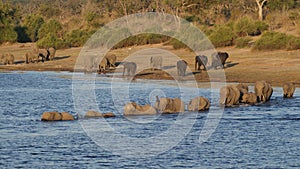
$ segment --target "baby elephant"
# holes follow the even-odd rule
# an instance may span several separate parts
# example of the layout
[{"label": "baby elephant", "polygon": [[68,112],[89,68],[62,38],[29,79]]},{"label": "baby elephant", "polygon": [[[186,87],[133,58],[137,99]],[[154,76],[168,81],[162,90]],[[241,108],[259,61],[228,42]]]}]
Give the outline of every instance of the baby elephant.
[{"label": "baby elephant", "polygon": [[243,95],[241,101],[243,103],[249,104],[253,104],[257,103],[257,97],[255,93],[251,92],[247,93],[243,93]]},{"label": "baby elephant", "polygon": [[126,116],[135,115],[155,115],[157,112],[153,107],[147,104],[148,105],[142,105],[144,106],[138,105],[138,104],[134,102],[131,102],[125,105],[123,114]]},{"label": "baby elephant", "polygon": [[283,85],[283,97],[285,98],[289,98],[293,97],[293,95],[295,91],[295,85],[292,83],[287,83]]},{"label": "baby elephant", "polygon": [[191,100],[188,105],[188,110],[191,111],[201,111],[208,110],[210,107],[210,103],[208,99],[200,96],[201,97],[197,97]]}]

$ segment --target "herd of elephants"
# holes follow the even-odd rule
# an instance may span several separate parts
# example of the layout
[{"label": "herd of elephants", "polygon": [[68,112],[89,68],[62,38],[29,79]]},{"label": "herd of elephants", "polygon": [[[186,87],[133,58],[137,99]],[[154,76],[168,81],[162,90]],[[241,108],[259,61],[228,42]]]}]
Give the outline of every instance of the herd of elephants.
[{"label": "herd of elephants", "polygon": [[[160,114],[181,113],[187,111],[204,111],[210,109],[210,100],[201,96],[191,99],[187,105],[179,98],[158,98],[157,95],[155,105],[140,105],[135,102],[130,102],[125,105],[123,113],[124,116],[139,115],[151,115]],[[253,105],[270,101],[273,91],[272,85],[265,81],[256,81],[253,92],[249,91],[249,86],[242,83],[232,85],[228,85],[221,88],[220,91],[219,104],[228,107],[242,104]],[[202,66],[203,70],[209,67],[214,69],[223,68],[225,63],[229,56],[227,52],[219,52],[212,54],[212,61],[210,66],[207,66],[208,58],[203,55],[195,56],[195,71],[200,71]],[[98,74],[104,73],[111,68],[115,69],[117,57],[113,54],[105,56],[100,62],[98,69]],[[121,63],[124,66],[123,75],[127,74],[127,76],[134,76],[138,65],[134,62],[125,62]],[[42,116],[42,121],[64,120],[63,113],[55,112],[45,112]],[[295,91],[295,85],[292,83],[287,83],[283,85],[283,98],[292,98]],[[85,114],[84,118],[93,118],[102,117],[106,118],[115,116],[112,112],[106,113],[102,113],[90,110]],[[177,76],[185,76],[187,66],[187,62],[183,60],[179,60],[176,65],[177,69]],[[150,63],[153,69],[162,69],[162,56],[155,56],[150,58]],[[44,55],[45,59],[52,54],[50,49],[48,49],[46,55]],[[69,117],[65,120],[71,120]],[[43,55],[41,53],[37,56]]]},{"label": "herd of elephants", "polygon": [[[27,52],[24,56],[25,63],[29,64],[30,63],[37,63],[40,61],[44,62],[45,61],[54,60],[56,51],[56,49],[52,47],[45,49],[40,49],[36,47],[35,46],[32,50],[32,51]],[[4,64],[5,65],[10,65],[15,64],[15,58],[13,54],[11,53],[7,53],[0,55],[0,63]]]}]

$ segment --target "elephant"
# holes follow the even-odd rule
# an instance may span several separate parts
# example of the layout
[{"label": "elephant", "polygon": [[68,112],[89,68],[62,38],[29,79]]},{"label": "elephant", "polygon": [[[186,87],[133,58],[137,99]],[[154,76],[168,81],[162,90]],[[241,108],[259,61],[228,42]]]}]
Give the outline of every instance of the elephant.
[{"label": "elephant", "polygon": [[195,57],[195,71],[198,70],[200,71],[201,65],[203,65],[205,71],[206,68],[206,65],[208,61],[208,60],[207,56],[203,55],[199,55]]},{"label": "elephant", "polygon": [[201,111],[208,110],[210,107],[210,103],[208,99],[204,97],[200,97],[202,96],[198,97],[197,97],[191,100],[188,105],[188,110],[191,111]]},{"label": "elephant", "polygon": [[50,61],[54,60],[56,52],[56,49],[53,47],[51,47],[47,49],[47,53],[46,60],[50,60]]},{"label": "elephant", "polygon": [[44,121],[72,121],[74,120],[74,116],[70,114],[67,112],[61,112],[63,113],[55,112],[44,112],[42,115],[41,120]]},{"label": "elephant", "polygon": [[105,58],[107,61],[107,66],[108,68],[113,67],[115,70],[116,65],[114,64],[116,64],[117,56],[114,54],[109,54],[105,56]]},{"label": "elephant", "polygon": [[236,85],[232,85],[228,86],[225,86],[220,89],[220,101],[219,99],[220,104],[227,106],[230,106],[239,104],[240,96],[240,92],[238,88],[237,89]]},{"label": "elephant", "polygon": [[154,107],[161,113],[177,113],[184,112],[184,107],[185,105],[183,101],[180,100],[182,99],[176,98],[161,98],[159,99],[157,95],[156,98],[156,102]]},{"label": "elephant", "polygon": [[178,76],[185,76],[186,71],[187,67],[187,62],[183,60],[179,60],[178,62],[177,60],[177,72]]},{"label": "elephant", "polygon": [[27,52],[25,55],[25,63],[29,64],[30,62],[32,63],[36,62],[37,64],[39,60],[38,53],[36,53],[32,51],[31,52]]},{"label": "elephant", "polygon": [[285,98],[289,98],[293,97],[293,95],[295,91],[295,85],[292,83],[285,83],[283,86],[283,97]]},{"label": "elephant", "polygon": [[86,112],[85,116],[83,117],[86,118],[106,118],[115,117],[115,116],[112,112],[106,113],[102,113],[95,111],[89,110],[91,111]]},{"label": "elephant", "polygon": [[45,60],[47,60],[47,57],[48,59],[50,55],[50,51],[46,49],[37,49],[39,59],[41,57],[43,63]]},{"label": "elephant", "polygon": [[157,69],[161,69],[162,67],[162,56],[152,56],[150,59],[150,64],[152,68],[152,70]]},{"label": "elephant", "polygon": [[254,88],[256,96],[257,96],[257,101],[260,102],[265,102],[269,101],[272,95],[273,91],[273,90],[270,84],[265,81],[257,81],[255,85],[255,88]]},{"label": "elephant", "polygon": [[102,74],[101,73],[105,74],[106,72],[107,67],[108,63],[107,65],[107,59],[105,58],[103,58],[100,63],[98,69],[98,74]]},{"label": "elephant", "polygon": [[250,104],[254,104],[257,103],[257,97],[255,93],[251,92],[247,93],[244,93],[241,100],[239,101],[242,103]]},{"label": "elephant", "polygon": [[85,73],[91,73],[97,69],[98,66],[99,68],[99,64],[97,67],[95,59],[97,57],[91,56],[87,56],[84,61],[84,69]]},{"label": "elephant", "polygon": [[0,62],[5,65],[12,64],[14,64],[14,55],[10,53],[5,53],[7,54],[2,54],[0,58]]},{"label": "elephant", "polygon": [[157,114],[157,112],[155,108],[148,104],[146,105],[138,105],[138,104],[134,102],[129,102],[131,103],[127,103],[124,107],[124,113],[123,111],[124,116],[141,115],[153,115]]},{"label": "elephant", "polygon": [[211,67],[214,69],[218,69],[220,66],[220,68],[224,68],[225,63],[228,58],[229,58],[229,54],[226,52],[218,52],[216,53],[217,52],[213,53],[211,57],[212,57],[212,63]]},{"label": "elephant", "polygon": [[249,90],[248,85],[241,83],[240,83],[235,86],[239,89],[240,93],[240,101],[241,101],[244,94],[247,93],[248,93]]},{"label": "elephant", "polygon": [[132,62],[124,62],[123,65],[124,66],[123,73],[123,77],[125,75],[125,71],[126,71],[128,76],[134,76],[136,72],[137,68],[137,67],[136,63]]}]

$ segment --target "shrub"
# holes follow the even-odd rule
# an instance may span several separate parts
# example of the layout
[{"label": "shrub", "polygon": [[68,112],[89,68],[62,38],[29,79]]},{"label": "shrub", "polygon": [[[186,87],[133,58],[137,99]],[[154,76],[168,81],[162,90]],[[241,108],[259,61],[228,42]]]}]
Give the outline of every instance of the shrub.
[{"label": "shrub", "polygon": [[247,17],[243,17],[234,24],[234,30],[237,35],[238,36],[242,37],[243,36],[249,36],[247,35],[255,36],[260,34],[264,31],[268,29],[268,24],[262,21],[253,21],[251,18]]},{"label": "shrub", "polygon": [[29,38],[29,40],[27,41],[36,42],[38,39],[38,32],[41,27],[44,23],[44,21],[42,17],[38,15],[30,15],[26,17],[24,21],[23,27],[25,28],[25,32]]},{"label": "shrub", "polygon": [[209,37],[210,40],[215,47],[220,47],[229,46],[233,45],[233,42],[236,37],[234,33],[231,28],[225,25],[221,26],[220,26],[213,31]]},{"label": "shrub", "polygon": [[286,45],[286,49],[289,50],[295,50],[300,49],[300,39],[299,37],[291,36],[290,34],[289,39]]},{"label": "shrub", "polygon": [[70,45],[68,43],[54,35],[55,34],[49,33],[43,38],[38,40],[37,42],[37,46],[41,48],[45,48],[54,47],[57,49],[69,47]]},{"label": "shrub", "polygon": [[273,32],[266,32],[264,33],[263,33],[262,37],[255,42],[254,49],[259,50],[267,50],[282,49],[291,50],[300,49],[300,38],[291,35],[287,35],[283,33]]},{"label": "shrub", "polygon": [[239,48],[250,47],[249,44],[252,39],[251,38],[247,36],[248,37],[240,37],[235,40],[236,47]]},{"label": "shrub", "polygon": [[62,26],[59,21],[54,20],[50,20],[49,22],[43,24],[39,30],[38,33],[38,38],[41,39],[45,37],[49,33],[50,33],[58,37],[62,36],[60,34],[62,30]]},{"label": "shrub", "polygon": [[134,35],[136,36],[131,36],[123,40],[115,45],[114,48],[119,48],[131,46],[138,45],[156,44],[165,42],[170,39],[168,36],[157,34],[147,33],[143,33],[145,34]]},{"label": "shrub", "polygon": [[65,39],[66,42],[70,44],[71,47],[78,47],[83,46],[94,32],[95,31],[91,31],[76,29],[78,30],[74,30],[66,34]]},{"label": "shrub", "polygon": [[188,48],[188,46],[180,41],[174,38],[172,38],[169,42],[164,45],[169,45],[173,46],[174,49]]},{"label": "shrub", "polygon": [[0,43],[7,42],[16,42],[17,40],[17,36],[18,38],[17,34],[12,27],[2,27],[4,28],[0,28]]}]

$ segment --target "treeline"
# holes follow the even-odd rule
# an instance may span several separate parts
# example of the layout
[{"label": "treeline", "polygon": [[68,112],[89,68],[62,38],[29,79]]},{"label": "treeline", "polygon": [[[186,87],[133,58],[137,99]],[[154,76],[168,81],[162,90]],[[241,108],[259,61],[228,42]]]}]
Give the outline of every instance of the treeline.
[{"label": "treeline", "polygon": [[[300,43],[299,37],[300,33],[300,1],[294,0],[268,0],[263,5],[263,20],[259,20],[258,11],[259,6],[256,1],[263,2],[258,0],[176,0],[172,1],[168,0],[1,0],[0,5],[0,43],[11,42],[36,42],[39,47],[48,47],[53,46],[57,48],[64,48],[82,46],[93,33],[107,23],[125,15],[141,12],[155,12],[168,13],[183,18],[197,26],[204,32],[216,47],[229,46],[235,45],[238,47],[252,47],[257,50],[272,49],[300,49]],[[137,45],[157,43],[163,43],[170,44],[177,48],[185,47],[185,45],[169,37],[161,35],[141,34],[143,35],[133,36],[119,43],[115,47],[124,47],[133,45]],[[284,41],[285,45],[273,45],[278,41]],[[254,37],[263,34],[258,40]]]}]

